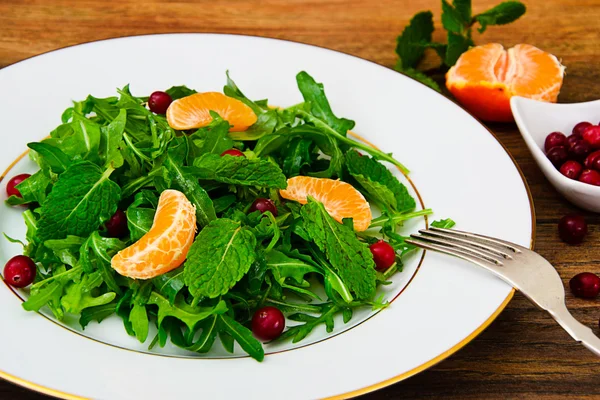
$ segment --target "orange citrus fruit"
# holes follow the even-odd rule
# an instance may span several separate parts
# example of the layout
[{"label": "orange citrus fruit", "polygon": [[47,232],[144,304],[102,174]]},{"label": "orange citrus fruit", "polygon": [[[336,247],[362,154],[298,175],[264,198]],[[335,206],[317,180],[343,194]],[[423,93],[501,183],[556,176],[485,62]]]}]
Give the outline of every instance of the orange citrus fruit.
[{"label": "orange citrus fruit", "polygon": [[308,195],[312,197],[323,204],[327,212],[336,220],[341,223],[344,218],[352,218],[355,231],[363,231],[367,229],[371,223],[372,217],[370,206],[362,194],[351,185],[343,181],[324,178],[318,178],[303,176],[297,176],[287,179],[287,188],[284,190],[280,190],[280,194],[283,198],[296,201],[302,204],[306,204]]},{"label": "orange citrus fruit", "polygon": [[198,93],[173,101],[168,108],[166,114],[168,124],[173,128],[179,130],[197,129],[209,125],[213,119],[210,114],[210,111],[214,111],[224,119],[228,121],[232,127],[229,131],[236,132],[245,131],[257,121],[257,116],[251,108],[242,102],[218,92],[206,92],[204,93]]},{"label": "orange citrus fruit", "polygon": [[174,190],[166,190],[161,193],[152,226],[148,232],[132,245],[118,252],[111,260],[112,268],[122,275],[136,279],[149,279],[170,271],[180,266],[185,260],[188,252],[193,242],[196,229],[196,219],[195,208],[182,192]]},{"label": "orange citrus fruit", "polygon": [[485,45],[474,47],[462,54],[454,66],[446,73],[446,85],[449,90],[464,107],[482,120],[489,121],[507,122],[513,120],[510,105],[510,98],[515,95],[521,96],[547,102],[556,102],[563,80],[565,69],[556,57],[533,46],[525,44],[519,44],[510,49],[506,50],[499,44],[491,43]]}]

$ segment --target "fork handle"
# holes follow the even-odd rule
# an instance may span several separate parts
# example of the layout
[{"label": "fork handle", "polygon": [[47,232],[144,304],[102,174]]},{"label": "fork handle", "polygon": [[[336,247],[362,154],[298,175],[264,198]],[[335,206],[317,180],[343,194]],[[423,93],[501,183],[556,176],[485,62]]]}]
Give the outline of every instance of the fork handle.
[{"label": "fork handle", "polygon": [[588,349],[598,356],[600,356],[600,338],[593,333],[591,329],[574,318],[563,303],[562,305],[549,310],[547,310],[550,314],[565,330],[573,338],[577,341],[582,343]]}]

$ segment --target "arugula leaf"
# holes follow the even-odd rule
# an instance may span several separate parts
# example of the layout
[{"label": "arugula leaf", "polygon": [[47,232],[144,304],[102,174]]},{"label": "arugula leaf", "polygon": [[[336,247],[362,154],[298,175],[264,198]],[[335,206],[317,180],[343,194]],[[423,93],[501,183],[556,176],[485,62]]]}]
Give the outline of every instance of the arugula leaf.
[{"label": "arugula leaf", "polygon": [[16,184],[16,189],[20,191],[21,197],[13,195],[6,200],[6,204],[13,205],[27,204],[34,202],[43,203],[46,198],[48,188],[52,183],[51,179],[47,177],[43,170],[40,170],[35,173],[17,185]]},{"label": "arugula leaf", "polygon": [[92,307],[88,307],[82,310],[79,320],[82,329],[85,329],[89,323],[93,320],[97,321],[99,323],[116,312],[116,303],[111,303]]},{"label": "arugula leaf", "polygon": [[190,148],[190,152],[189,157],[193,163],[193,159],[200,155],[208,153],[221,155],[224,151],[233,147],[233,142],[228,135],[230,126],[228,122],[224,120],[216,113],[211,110],[212,122],[207,127],[201,128],[187,138],[194,144]]},{"label": "arugula leaf", "polygon": [[486,29],[488,25],[504,25],[513,22],[522,16],[526,12],[526,8],[523,3],[516,1],[506,1],[482,13],[475,16],[474,18],[480,25],[479,32],[483,33]]},{"label": "arugula leaf", "polygon": [[[134,201],[127,209],[126,212],[128,228],[130,233],[130,239],[134,242],[138,240],[149,231],[153,223],[154,216],[156,211],[156,204],[148,204],[149,202],[146,196],[146,192],[143,191],[136,193]],[[139,207],[142,205],[147,205],[152,208],[143,207]]]},{"label": "arugula leaf", "polygon": [[164,274],[158,276],[152,279],[152,282],[154,286],[160,294],[168,298],[170,304],[174,304],[177,294],[183,289],[185,285],[184,278],[184,268],[183,266]]},{"label": "arugula leaf", "polygon": [[115,272],[111,266],[111,258],[116,252],[125,248],[125,243],[115,238],[109,238],[101,237],[97,231],[90,235],[82,245],[80,251],[80,263],[86,273],[90,273],[96,270],[100,272],[103,281],[107,284],[108,288],[119,294],[123,293],[115,279]]},{"label": "arugula leaf", "polygon": [[296,77],[298,87],[305,101],[310,104],[310,112],[316,117],[323,120],[331,127],[339,133],[345,136],[348,130],[351,130],[355,125],[354,121],[343,118],[339,118],[334,115],[332,111],[328,100],[325,94],[323,84],[316,82],[309,74],[302,70]]},{"label": "arugula leaf", "polygon": [[84,274],[79,282],[72,282],[65,286],[65,293],[61,298],[60,303],[66,312],[74,314],[81,314],[82,310],[86,308],[104,305],[113,301],[116,296],[116,292],[106,292],[95,298],[92,294],[92,290],[96,288],[102,284],[103,280],[100,272],[97,271],[90,274]]},{"label": "arugula leaf", "polygon": [[237,197],[234,195],[226,195],[221,197],[213,199],[213,203],[215,208],[216,213],[220,213],[225,211],[230,208],[233,204],[237,202]]},{"label": "arugula leaf", "polygon": [[71,121],[72,134],[63,138],[57,147],[74,160],[84,159],[96,162],[99,158],[100,130],[100,126],[96,123],[86,118],[80,114],[74,112],[72,123]]},{"label": "arugula leaf", "polygon": [[415,201],[409,193],[406,187],[383,165],[376,160],[366,155],[361,156],[358,152],[351,150],[346,153],[346,166],[349,172],[374,199],[399,212],[405,212],[414,209],[416,205]]},{"label": "arugula leaf", "polygon": [[160,327],[166,317],[173,317],[185,323],[189,330],[194,330],[196,324],[212,315],[225,313],[227,310],[227,304],[223,301],[219,301],[216,306],[206,307],[193,307],[182,301],[171,305],[168,300],[157,293],[153,291],[148,300],[147,304],[153,304],[158,306],[157,322]]},{"label": "arugula leaf", "polygon": [[267,160],[257,158],[251,159],[244,157],[238,157],[227,155],[222,157],[215,154],[206,154],[194,160],[194,166],[193,173],[196,178],[204,180],[212,180],[225,183],[249,186],[257,186],[270,188],[285,189],[287,186],[287,181],[285,176],[277,164]]},{"label": "arugula leaf", "polygon": [[213,221],[198,234],[188,253],[184,271],[184,278],[190,292],[194,297],[204,296],[214,298],[224,294],[247,273],[256,257],[256,239],[253,233],[236,222],[228,219],[218,219]]},{"label": "arugula leaf", "polygon": [[181,161],[176,161],[186,159],[187,151],[187,143],[184,138],[183,140],[176,142],[175,146],[170,147],[164,161],[164,165],[168,172],[169,177],[175,182],[175,188],[181,190],[196,208],[197,223],[202,226],[206,226],[212,220],[216,219],[216,213],[212,201],[206,191],[199,185],[198,180],[185,171],[182,166]]},{"label": "arugula leaf", "polygon": [[148,335],[149,329],[149,322],[147,310],[145,305],[134,303],[129,316],[129,320],[131,323],[132,329],[135,334],[136,338],[143,344],[146,340]]},{"label": "arugula leaf", "polygon": [[[30,291],[30,296],[22,305],[23,308],[28,311],[38,311],[45,305],[52,301],[58,301],[62,295],[67,284],[72,281],[79,278],[83,272],[82,267],[75,267],[68,270],[56,273],[52,276],[31,286]],[[57,319],[62,320],[63,316],[62,309],[51,307],[51,309]]]},{"label": "arugula leaf", "polygon": [[431,223],[432,228],[433,227],[449,229],[456,225],[456,222],[449,218],[446,219],[442,220],[437,220]]},{"label": "arugula leaf", "polygon": [[431,42],[434,29],[433,22],[433,14],[429,11],[425,11],[417,14],[412,18],[409,24],[404,29],[402,33],[397,39],[396,53],[399,56],[402,69],[415,68],[424,55],[424,49],[421,44]]},{"label": "arugula leaf", "polygon": [[73,164],[62,174],[54,185],[51,192],[42,204],[37,229],[37,234],[41,240],[65,238],[67,235],[86,236],[98,228],[100,224],[107,220],[115,213],[120,196],[120,187],[108,178],[114,170],[112,168],[102,171],[98,166],[86,161]]},{"label": "arugula leaf", "polygon": [[56,257],[60,259],[65,264],[73,267],[77,265],[79,260],[79,254],[81,246],[85,241],[85,238],[69,235],[64,239],[45,240],[44,245],[54,253]]},{"label": "arugula leaf", "polygon": [[304,322],[304,324],[292,326],[281,335],[276,341],[281,341],[292,338],[292,343],[297,343],[306,337],[313,329],[321,324],[326,324],[326,331],[329,333],[333,331],[334,323],[334,316],[340,311],[340,307],[331,303],[321,305],[320,316],[316,317],[305,314],[293,314],[287,317],[288,319],[301,322]]},{"label": "arugula leaf", "polygon": [[257,140],[266,135],[273,133],[277,126],[283,123],[277,110],[268,110],[258,115],[256,122],[245,131],[237,132],[229,132],[229,137],[234,140],[241,140],[248,141]]},{"label": "arugula leaf", "polygon": [[252,357],[258,361],[262,361],[264,358],[264,350],[261,343],[256,339],[255,339],[250,330],[225,314],[221,314],[219,318],[223,328],[228,334],[232,336],[242,349],[248,353]]},{"label": "arugula leaf", "polygon": [[[311,273],[316,273],[323,276],[323,272],[318,268],[299,259],[292,258],[276,250],[271,250],[266,255],[266,266],[272,273],[274,278],[280,286],[316,299],[320,298],[312,292],[305,289],[311,285],[304,279],[305,275]],[[293,282],[286,283],[289,279]]]},{"label": "arugula leaf", "polygon": [[41,142],[33,142],[26,145],[38,154],[37,159],[41,158],[43,164],[40,164],[41,168],[45,164],[49,166],[52,172],[59,174],[65,171],[71,164],[71,159],[63,152],[58,148],[47,143]]},{"label": "arugula leaf", "polygon": [[101,159],[104,160],[104,166],[106,167],[112,165],[114,169],[121,167],[124,163],[123,155],[121,154],[120,147],[123,137],[127,120],[127,113],[125,109],[121,109],[115,119],[107,125],[100,128],[100,142],[99,146]]},{"label": "arugula leaf", "polygon": [[311,139],[295,138],[288,145],[285,151],[286,156],[283,161],[282,166],[283,173],[289,178],[295,176],[300,175],[302,169],[306,167],[309,168],[313,160],[312,151],[314,144]]},{"label": "arugula leaf", "polygon": [[192,89],[191,89],[184,85],[180,86],[174,86],[166,90],[165,92],[170,95],[173,100],[175,100],[192,95],[193,94],[197,93],[198,92]]},{"label": "arugula leaf", "polygon": [[331,264],[347,286],[360,299],[367,299],[372,297],[375,292],[376,277],[372,255],[366,244],[360,242],[353,231],[333,219],[327,212],[322,204],[310,198],[308,203],[302,207],[301,213],[306,231],[313,241],[327,256]]}]

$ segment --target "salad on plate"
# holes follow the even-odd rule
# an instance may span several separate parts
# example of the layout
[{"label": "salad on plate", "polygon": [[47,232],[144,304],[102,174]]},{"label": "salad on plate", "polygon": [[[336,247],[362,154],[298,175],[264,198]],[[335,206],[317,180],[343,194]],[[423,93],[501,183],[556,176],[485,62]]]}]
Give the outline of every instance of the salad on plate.
[{"label": "salad on plate", "polygon": [[[404,221],[432,213],[430,209],[418,210],[406,186],[381,162],[388,162],[407,174],[407,169],[391,155],[350,137],[355,122],[333,114],[322,85],[304,71],[295,77],[304,102],[287,108],[271,107],[266,100],[250,101],[228,76],[223,92],[199,93],[182,85],[144,97],[134,96],[127,85],[115,97],[97,98],[90,95],[64,111],[61,124],[44,140],[28,144],[30,157],[40,166],[36,173],[15,176],[7,183],[8,205],[25,205],[23,215],[27,230],[24,242],[6,235],[8,240],[23,244],[23,254],[10,259],[4,269],[3,280],[14,287],[30,287],[23,309],[36,312],[46,306],[59,321],[67,315],[77,315],[82,328],[117,314],[128,334],[151,347],[165,345],[169,339],[174,345],[196,353],[207,353],[218,339],[226,351],[233,352],[235,343],[256,360],[264,359],[263,342],[304,339],[315,327],[324,325],[330,333],[339,314],[346,324],[358,308],[382,309],[389,304],[377,288],[388,283],[402,269],[404,257],[416,248],[406,243],[400,229]],[[452,227],[453,220],[436,221],[435,226]]]}]

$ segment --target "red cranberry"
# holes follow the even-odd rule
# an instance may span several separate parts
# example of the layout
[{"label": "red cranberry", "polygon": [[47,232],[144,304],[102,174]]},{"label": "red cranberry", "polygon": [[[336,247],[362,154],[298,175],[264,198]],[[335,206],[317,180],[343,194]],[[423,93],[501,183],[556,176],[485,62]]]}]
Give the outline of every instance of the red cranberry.
[{"label": "red cranberry", "polygon": [[591,299],[596,298],[600,292],[600,278],[595,274],[589,272],[585,272],[576,275],[570,280],[569,285],[572,292],[574,296],[582,298]]},{"label": "red cranberry", "polygon": [[239,150],[234,148],[224,151],[221,155],[222,156],[229,155],[239,157],[245,157],[245,154]]},{"label": "red cranberry", "polygon": [[592,167],[595,171],[599,171],[600,173],[600,157],[599,157],[595,159],[592,165]]},{"label": "red cranberry", "polygon": [[593,168],[594,161],[598,158],[600,158],[600,149],[589,154],[586,158],[584,162],[584,166],[589,169]]},{"label": "red cranberry", "polygon": [[6,191],[8,196],[10,196],[14,195],[18,197],[22,197],[21,193],[20,193],[16,187],[19,184],[32,175],[25,173],[24,174],[20,174],[13,177],[7,182]]},{"label": "red cranberry", "polygon": [[17,255],[9,260],[4,267],[4,278],[6,282],[15,287],[22,288],[27,286],[34,281],[36,274],[36,266],[32,259],[23,255]]},{"label": "red cranberry", "polygon": [[568,154],[566,148],[561,146],[560,146],[552,148],[548,151],[547,156],[548,158],[556,168],[558,168],[567,160],[568,156]]},{"label": "red cranberry", "polygon": [[165,114],[168,108],[173,101],[170,95],[164,92],[160,91],[154,91],[150,96],[148,101],[148,105],[151,111],[157,114]]},{"label": "red cranberry", "polygon": [[568,152],[571,157],[577,160],[582,162],[592,150],[591,145],[584,140],[580,140],[570,148]]},{"label": "red cranberry", "polygon": [[594,125],[590,126],[589,126],[584,130],[583,135],[583,140],[584,140],[591,145],[594,149],[600,148],[600,126]]},{"label": "red cranberry", "polygon": [[285,328],[285,318],[282,312],[277,308],[269,306],[265,306],[257,310],[254,314],[251,323],[252,332],[259,339],[267,341],[275,339],[279,337]]},{"label": "red cranberry", "polygon": [[566,146],[569,151],[574,145],[583,140],[583,137],[580,135],[572,135],[567,138],[567,142]]},{"label": "red cranberry", "polygon": [[565,146],[566,148],[567,142],[567,138],[563,133],[559,132],[552,132],[546,137],[545,142],[545,151],[547,152],[552,148],[558,146]]},{"label": "red cranberry", "polygon": [[599,172],[595,170],[586,169],[584,170],[583,170],[578,180],[581,182],[597,186],[600,186],[600,172]]},{"label": "red cranberry", "polygon": [[105,227],[109,236],[116,238],[122,238],[128,235],[129,232],[127,222],[127,218],[125,213],[121,210],[117,210],[109,220],[105,223]]},{"label": "red cranberry", "polygon": [[592,125],[591,123],[586,121],[587,122],[581,122],[575,125],[572,131],[572,134],[575,135],[582,136],[585,129],[586,128]]},{"label": "red cranberry", "polygon": [[582,242],[587,233],[587,224],[585,220],[582,216],[578,215],[566,215],[560,219],[558,226],[559,233],[559,237],[565,242],[569,244],[578,244]]},{"label": "red cranberry", "polygon": [[583,168],[581,164],[576,161],[570,160],[568,161],[567,161],[561,166],[560,171],[563,175],[571,179],[577,179],[581,173],[581,172]]},{"label": "red cranberry", "polygon": [[392,246],[383,240],[379,240],[379,241],[371,245],[370,246],[370,250],[373,255],[373,259],[376,266],[376,270],[380,271],[384,271],[390,267],[394,264],[396,258],[396,254]]},{"label": "red cranberry", "polygon": [[270,211],[273,215],[273,216],[277,216],[278,214],[277,208],[272,200],[265,198],[257,198],[252,204],[249,210],[250,212],[259,211],[264,214],[266,211]]}]

